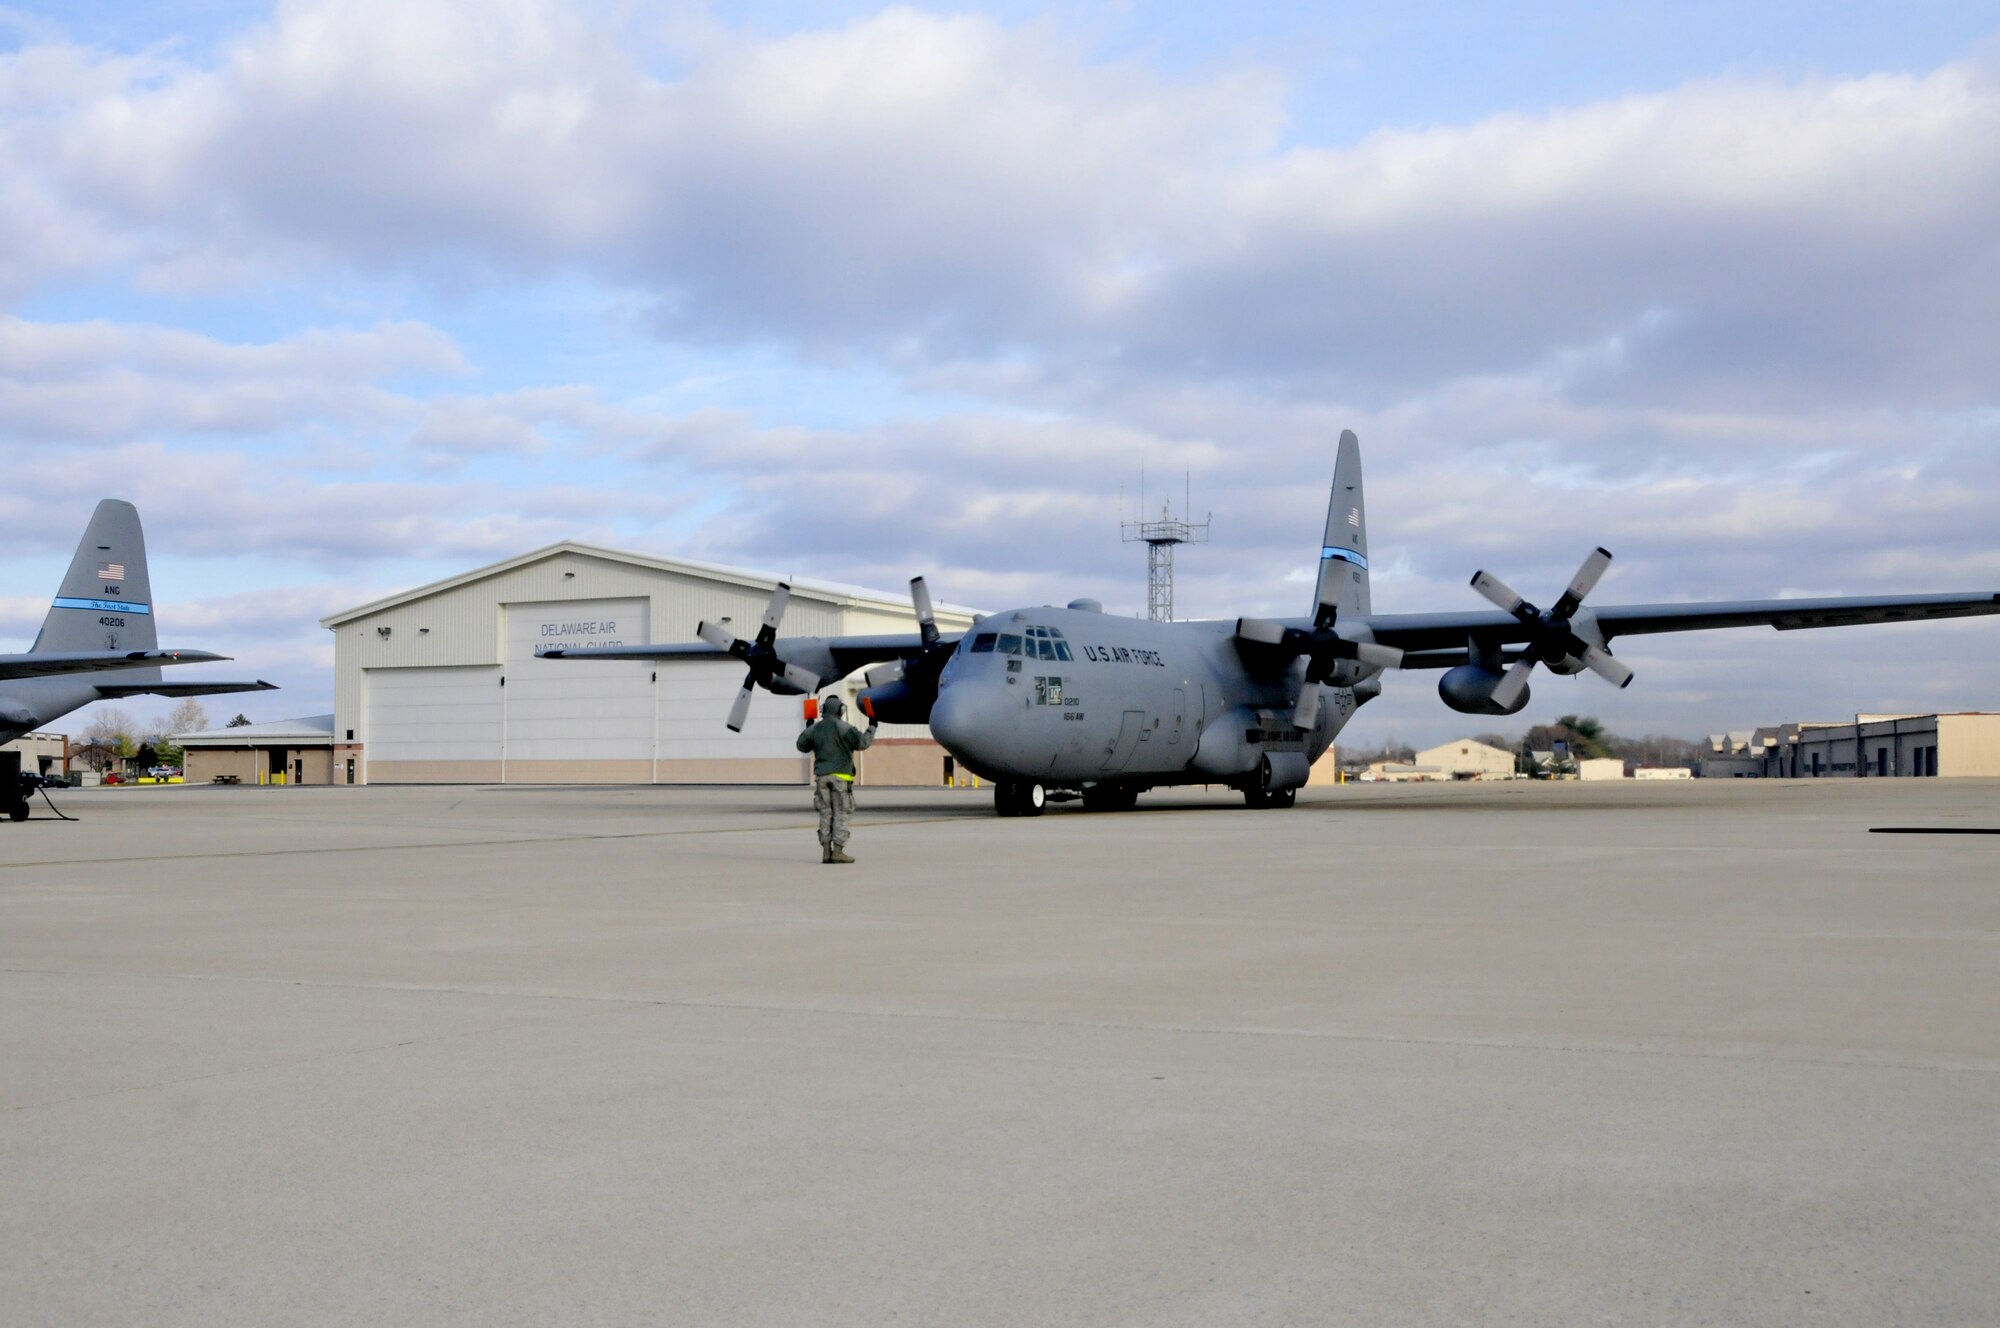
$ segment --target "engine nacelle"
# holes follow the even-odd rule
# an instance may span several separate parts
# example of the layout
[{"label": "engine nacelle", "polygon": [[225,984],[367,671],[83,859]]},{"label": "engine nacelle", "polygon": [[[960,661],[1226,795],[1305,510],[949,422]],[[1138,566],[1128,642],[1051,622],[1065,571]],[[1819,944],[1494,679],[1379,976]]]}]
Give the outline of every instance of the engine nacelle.
[{"label": "engine nacelle", "polygon": [[1438,690],[1441,698],[1450,708],[1462,713],[1504,715],[1516,713],[1527,705],[1530,690],[1524,686],[1514,704],[1508,707],[1500,707],[1492,700],[1492,693],[1503,676],[1503,672],[1475,664],[1465,664],[1449,670],[1440,679]]},{"label": "engine nacelle", "polygon": [[921,725],[928,723],[932,707],[937,697],[936,687],[920,688],[901,677],[867,688],[858,693],[857,702],[864,712],[885,723]]}]

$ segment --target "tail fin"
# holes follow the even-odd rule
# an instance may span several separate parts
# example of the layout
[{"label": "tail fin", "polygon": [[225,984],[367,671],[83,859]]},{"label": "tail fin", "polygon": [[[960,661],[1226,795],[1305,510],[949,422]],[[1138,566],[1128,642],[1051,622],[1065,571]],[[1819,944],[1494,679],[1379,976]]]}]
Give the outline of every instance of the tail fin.
[{"label": "tail fin", "polygon": [[[157,646],[143,533],[138,514],[132,503],[107,498],[98,504],[32,649],[39,652],[154,650]],[[138,670],[121,676],[123,682],[143,681]]]},{"label": "tail fin", "polygon": [[1331,606],[1342,619],[1371,614],[1367,531],[1359,441],[1353,431],[1344,429],[1340,437],[1323,543],[1315,601],[1315,617]]}]

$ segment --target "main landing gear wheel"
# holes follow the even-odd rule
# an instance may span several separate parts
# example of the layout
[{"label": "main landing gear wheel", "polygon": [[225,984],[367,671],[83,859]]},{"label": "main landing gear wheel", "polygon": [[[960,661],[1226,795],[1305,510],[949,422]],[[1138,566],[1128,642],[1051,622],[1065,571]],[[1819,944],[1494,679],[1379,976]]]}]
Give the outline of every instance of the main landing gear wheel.
[{"label": "main landing gear wheel", "polygon": [[1004,817],[1039,816],[1043,812],[1047,798],[1045,787],[1037,782],[1003,783],[995,785],[995,804],[997,815]]},{"label": "main landing gear wheel", "polygon": [[1099,784],[1083,790],[1082,799],[1085,809],[1093,811],[1119,811],[1135,808],[1140,790],[1135,787]]},{"label": "main landing gear wheel", "polygon": [[1297,789],[1289,787],[1280,789],[1270,787],[1272,773],[1271,764],[1267,757],[1260,767],[1257,782],[1242,789],[1247,807],[1255,809],[1275,809],[1292,807],[1295,803]]}]

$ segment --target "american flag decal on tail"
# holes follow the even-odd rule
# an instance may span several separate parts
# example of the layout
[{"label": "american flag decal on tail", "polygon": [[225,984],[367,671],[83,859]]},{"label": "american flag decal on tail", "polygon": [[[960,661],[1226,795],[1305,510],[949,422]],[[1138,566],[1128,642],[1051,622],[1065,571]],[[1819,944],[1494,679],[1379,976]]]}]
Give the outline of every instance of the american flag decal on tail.
[{"label": "american flag decal on tail", "polygon": [[125,578],[125,565],[115,563],[107,563],[98,570],[98,578],[122,582]]}]

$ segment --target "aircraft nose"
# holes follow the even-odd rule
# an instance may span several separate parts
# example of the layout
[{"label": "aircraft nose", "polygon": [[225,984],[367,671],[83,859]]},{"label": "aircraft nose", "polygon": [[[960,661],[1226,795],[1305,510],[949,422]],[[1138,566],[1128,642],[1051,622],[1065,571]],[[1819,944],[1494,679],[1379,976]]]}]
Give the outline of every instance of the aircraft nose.
[{"label": "aircraft nose", "polygon": [[989,688],[973,688],[960,684],[938,688],[938,699],[930,707],[930,736],[957,754],[990,748],[1004,727],[996,701]]},{"label": "aircraft nose", "polygon": [[966,687],[948,685],[941,688],[930,712],[929,725],[934,737],[949,750],[961,753],[975,741],[982,727],[980,698]]}]

